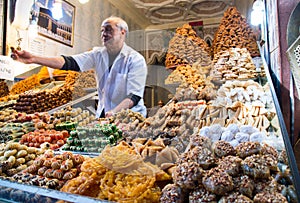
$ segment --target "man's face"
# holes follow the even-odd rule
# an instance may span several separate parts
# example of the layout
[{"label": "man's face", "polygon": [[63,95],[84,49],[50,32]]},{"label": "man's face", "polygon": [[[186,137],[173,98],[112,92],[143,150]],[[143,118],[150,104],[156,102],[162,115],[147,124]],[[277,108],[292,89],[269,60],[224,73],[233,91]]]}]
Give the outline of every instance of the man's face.
[{"label": "man's face", "polygon": [[126,31],[122,30],[118,27],[116,25],[114,22],[107,21],[103,23],[101,27],[101,38],[104,46],[115,46],[122,42],[122,35],[126,33],[123,33]]}]

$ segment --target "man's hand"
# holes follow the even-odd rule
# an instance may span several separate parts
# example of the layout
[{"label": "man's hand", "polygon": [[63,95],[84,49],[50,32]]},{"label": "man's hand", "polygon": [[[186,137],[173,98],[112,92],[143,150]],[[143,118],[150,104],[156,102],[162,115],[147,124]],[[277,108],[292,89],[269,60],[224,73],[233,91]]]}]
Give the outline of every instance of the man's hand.
[{"label": "man's hand", "polygon": [[105,113],[105,117],[107,118],[113,116],[114,116],[115,113],[113,111],[109,111]]},{"label": "man's hand", "polygon": [[26,64],[34,63],[33,59],[33,55],[31,53],[24,50],[19,51],[15,49],[12,49],[11,59],[12,57],[13,59]]},{"label": "man's hand", "polygon": [[11,48],[12,52],[11,57],[12,58],[17,61],[21,62],[25,64],[31,64],[33,63],[45,66],[56,69],[61,69],[65,63],[65,61],[63,57],[62,56],[52,57],[41,56],[35,55],[27,51],[23,50],[17,50],[13,48]]}]

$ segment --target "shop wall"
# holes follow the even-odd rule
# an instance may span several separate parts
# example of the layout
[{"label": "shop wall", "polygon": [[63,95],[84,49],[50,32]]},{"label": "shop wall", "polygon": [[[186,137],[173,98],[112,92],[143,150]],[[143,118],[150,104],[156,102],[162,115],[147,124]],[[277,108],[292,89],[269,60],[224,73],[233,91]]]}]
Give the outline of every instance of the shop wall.
[{"label": "shop wall", "polygon": [[[101,22],[107,17],[114,15],[115,16],[120,16],[126,20],[132,33],[130,32],[126,42],[133,47],[140,47],[144,43],[140,36],[140,32],[135,31],[141,28],[131,19],[125,16],[121,11],[117,9],[107,1],[91,1],[85,4],[80,4],[78,0],[66,0],[75,6],[75,10],[74,39],[74,46],[70,47],[45,37],[39,36],[34,39],[38,40],[42,47],[41,53],[45,55],[49,55],[74,54],[89,50],[95,46],[101,46],[100,31]],[[7,47],[16,46],[17,42],[18,34],[15,28],[14,28],[9,24],[7,36],[8,42]],[[21,38],[23,38],[20,46],[24,49],[29,49],[32,42],[32,38],[28,35],[28,30],[20,30],[19,33]]]}]

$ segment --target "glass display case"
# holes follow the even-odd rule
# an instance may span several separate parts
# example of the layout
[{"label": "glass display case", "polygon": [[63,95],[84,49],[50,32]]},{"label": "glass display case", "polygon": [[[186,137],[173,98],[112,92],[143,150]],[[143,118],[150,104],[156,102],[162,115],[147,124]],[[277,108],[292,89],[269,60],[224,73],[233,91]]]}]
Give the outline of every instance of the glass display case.
[{"label": "glass display case", "polygon": [[288,158],[289,167],[290,167],[296,194],[297,198],[297,202],[299,202],[300,200],[300,182],[299,169],[298,169],[295,157],[291,143],[290,137],[287,130],[281,110],[280,106],[272,81],[268,67],[268,66],[265,60],[264,55],[262,55],[262,61],[264,68],[265,66],[266,75],[268,82],[270,85],[270,90],[272,94],[273,101],[275,106],[279,124],[280,124],[280,130],[282,135],[282,139]]},{"label": "glass display case", "polygon": [[[108,202],[103,200],[95,199],[83,196],[71,194],[66,193],[55,190],[43,188],[42,187],[32,186],[6,180],[0,180],[0,200],[4,202],[58,202],[62,201],[73,202]],[[288,186],[292,186],[295,190],[289,190],[291,194],[289,196],[294,198],[289,200],[289,202],[299,202],[300,192],[300,179],[293,151],[280,108],[270,76],[268,70],[268,68],[264,59],[263,54],[260,62],[257,62],[257,64],[262,64],[264,69],[266,73],[266,78],[256,78],[257,82],[261,84],[269,83],[269,91],[271,92],[273,101],[276,111],[276,115],[275,117],[276,121],[279,125],[280,129],[278,129],[276,133],[277,141],[279,142],[278,146],[282,146],[279,151],[285,150],[288,158],[288,166],[290,170],[291,178],[292,183],[287,184]],[[54,112],[64,108],[69,105],[74,106],[81,106],[79,105],[89,106],[86,104],[96,99],[97,92],[94,91],[65,105],[56,108],[49,111],[49,113],[54,113]],[[94,153],[85,153],[75,152],[77,153],[93,157],[98,155]],[[287,166],[280,164],[280,170],[285,170]],[[270,135],[272,135],[272,130],[269,130]],[[276,140],[268,140],[273,142]]]}]

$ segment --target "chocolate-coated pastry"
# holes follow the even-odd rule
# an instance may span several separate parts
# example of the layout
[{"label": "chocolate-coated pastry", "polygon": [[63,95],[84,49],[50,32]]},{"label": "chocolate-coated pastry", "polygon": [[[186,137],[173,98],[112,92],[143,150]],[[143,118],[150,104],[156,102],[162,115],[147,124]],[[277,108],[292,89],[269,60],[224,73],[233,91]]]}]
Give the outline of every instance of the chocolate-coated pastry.
[{"label": "chocolate-coated pastry", "polygon": [[223,170],[229,174],[229,175],[234,176],[238,176],[240,171],[242,159],[236,156],[232,156],[231,155],[224,157],[218,161],[218,168],[222,169]]},{"label": "chocolate-coated pastry", "polygon": [[160,198],[160,202],[163,203],[184,203],[185,201],[185,196],[183,190],[178,186],[174,184],[167,184],[162,190],[162,194]]},{"label": "chocolate-coated pastry", "polygon": [[253,200],[254,200],[254,203],[263,203],[276,202],[285,203],[289,202],[287,200],[281,193],[275,192],[273,193],[264,192],[256,194]]},{"label": "chocolate-coated pastry", "polygon": [[235,155],[235,150],[233,146],[228,142],[222,140],[218,140],[220,141],[215,142],[213,146],[213,150],[216,156],[221,157],[219,158],[224,157],[230,155]]},{"label": "chocolate-coated pastry", "polygon": [[203,178],[202,181],[202,183],[207,190],[218,195],[223,195],[230,191],[234,189],[232,177],[226,172],[223,170],[217,167],[214,168],[210,169]]},{"label": "chocolate-coated pastry", "polygon": [[201,186],[193,190],[189,193],[189,203],[195,203],[204,202],[215,203],[219,202],[217,200],[217,195],[214,194],[208,191],[202,186]]},{"label": "chocolate-coated pastry", "polygon": [[202,174],[203,172],[199,164],[191,161],[192,162],[185,162],[181,163],[176,166],[174,171],[172,175],[173,179],[175,184],[180,186],[181,188],[188,189],[192,189],[197,187],[201,181]]}]

